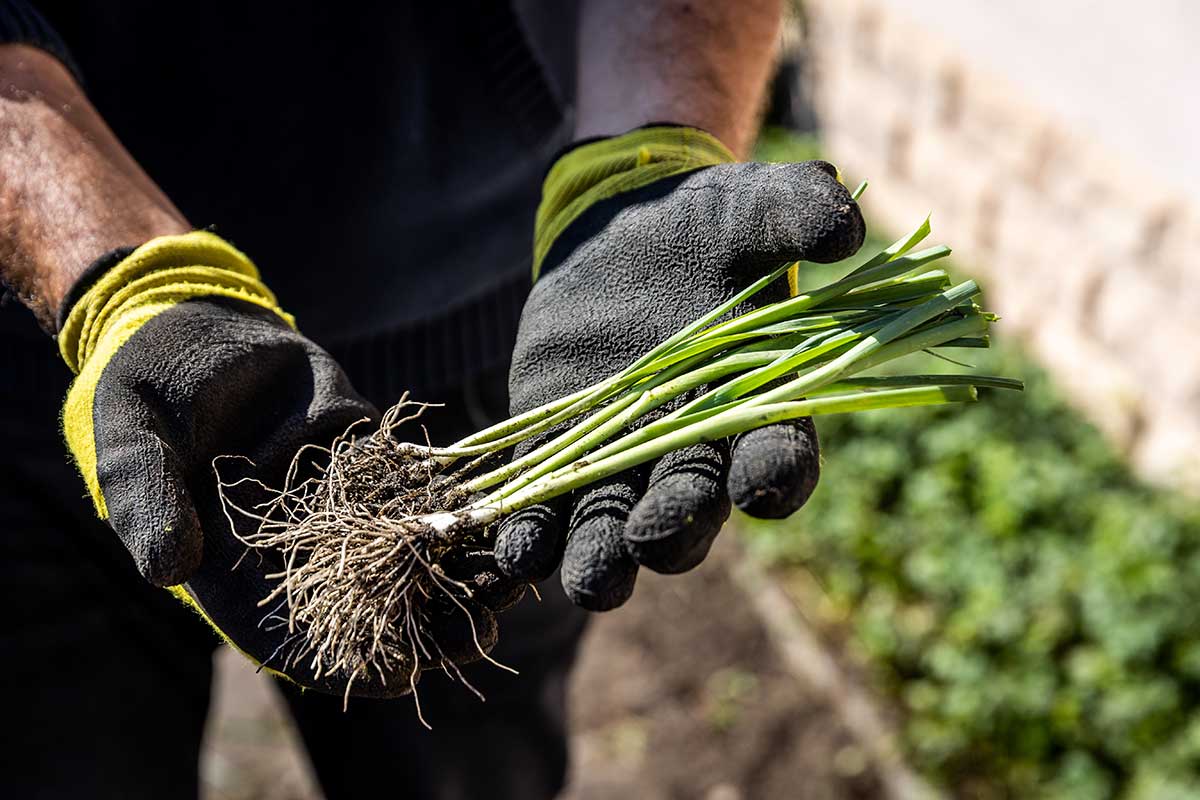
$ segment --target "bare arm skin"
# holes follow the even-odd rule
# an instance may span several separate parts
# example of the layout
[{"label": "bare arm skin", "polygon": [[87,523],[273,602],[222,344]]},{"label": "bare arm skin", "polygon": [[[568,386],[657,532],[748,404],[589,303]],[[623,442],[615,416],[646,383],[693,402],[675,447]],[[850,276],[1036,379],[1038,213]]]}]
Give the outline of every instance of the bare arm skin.
[{"label": "bare arm skin", "polygon": [[61,300],[79,275],[95,258],[119,246],[135,246],[159,235],[185,233],[192,228],[119,143],[62,64],[41,50],[21,45],[0,45],[0,277],[31,310],[45,329],[51,332]]},{"label": "bare arm skin", "polygon": [[767,85],[776,57],[784,5],[780,0],[587,0],[581,8],[576,131],[578,138],[618,134],[651,122],[673,122],[708,130],[744,159],[752,146]]}]

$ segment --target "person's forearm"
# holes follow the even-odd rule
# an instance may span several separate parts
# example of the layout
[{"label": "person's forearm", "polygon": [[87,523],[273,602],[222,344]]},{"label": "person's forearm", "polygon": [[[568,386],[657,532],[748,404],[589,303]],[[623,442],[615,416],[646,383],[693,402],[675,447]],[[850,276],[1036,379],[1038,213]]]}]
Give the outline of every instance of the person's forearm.
[{"label": "person's forearm", "polygon": [[53,56],[23,45],[0,45],[0,276],[49,331],[64,296],[81,272],[96,258],[117,247],[135,246],[159,235],[182,233],[191,229],[186,220],[125,151],[66,70]]},{"label": "person's forearm", "polygon": [[668,122],[700,127],[718,137],[740,157],[745,157],[753,143],[759,113],[776,56],[783,9],[782,0],[585,0],[581,11],[577,97],[577,137],[615,135],[649,123]]}]

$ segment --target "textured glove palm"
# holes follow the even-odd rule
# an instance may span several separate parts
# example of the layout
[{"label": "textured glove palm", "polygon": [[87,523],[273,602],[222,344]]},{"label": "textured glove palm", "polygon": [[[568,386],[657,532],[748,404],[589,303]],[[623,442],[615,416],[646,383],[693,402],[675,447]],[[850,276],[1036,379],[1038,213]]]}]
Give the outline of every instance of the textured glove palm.
[{"label": "textured glove palm", "polygon": [[[797,164],[730,163],[733,157],[711,136],[689,128],[648,128],[574,149],[561,159],[547,176],[535,240],[535,269],[541,272],[523,312],[510,378],[511,410],[517,414],[608,376],[771,269],[789,261],[832,262],[852,255],[861,244],[865,229],[859,210],[829,164],[820,161]],[[558,502],[521,511],[502,525],[496,548],[498,562],[510,575],[535,580],[548,576],[561,560],[563,587],[574,602],[593,611],[620,606],[631,594],[639,565],[669,573],[691,569],[704,558],[733,503],[751,515],[777,519],[798,510],[815,488],[819,466],[815,428],[807,420],[753,431],[733,443],[717,442],[680,450],[650,466],[623,474]],[[782,299],[787,290],[763,293],[756,303]],[[544,440],[524,444],[517,456]]]},{"label": "textured glove palm", "polygon": [[[212,459],[221,455],[240,454],[255,462],[254,477],[277,481],[302,446],[311,442],[327,444],[351,423],[376,412],[351,386],[343,371],[326,352],[296,331],[246,256],[212,234],[199,232],[151,240],[99,277],[70,309],[59,334],[60,350],[77,375],[64,406],[64,433],[101,518],[107,519],[148,581],[171,590],[202,613],[219,633],[253,659],[269,667],[277,663],[287,627],[262,625],[265,612],[256,603],[270,592],[265,576],[275,566],[250,557],[238,562],[245,550],[233,535],[218,498]],[[342,688],[328,678],[317,680],[301,664],[287,675],[306,685],[333,690]],[[355,684],[356,690],[371,692],[373,687]]]}]

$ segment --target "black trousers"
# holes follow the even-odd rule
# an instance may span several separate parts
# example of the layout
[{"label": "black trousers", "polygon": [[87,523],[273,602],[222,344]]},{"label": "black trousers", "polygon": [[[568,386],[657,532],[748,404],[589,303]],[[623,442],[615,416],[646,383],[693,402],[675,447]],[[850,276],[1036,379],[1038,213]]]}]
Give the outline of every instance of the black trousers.
[{"label": "black trousers", "polygon": [[[0,796],[27,798],[186,798],[198,795],[197,762],[208,708],[216,636],[193,614],[166,593],[143,582],[108,526],[98,521],[62,442],[57,415],[70,379],[49,342],[0,341],[0,514],[0,714]],[[420,727],[409,699],[382,701],[353,700],[344,714],[339,699],[279,684],[328,798],[359,797],[383,791],[396,798],[551,798],[561,789],[567,767],[564,691],[585,617],[551,584],[539,604],[531,595],[501,618],[501,641],[494,655],[521,672],[518,678],[482,663],[469,669],[469,679],[487,695],[486,704],[434,672],[421,681],[421,705],[435,730]],[[448,409],[430,413],[428,424],[433,441],[450,441],[504,410],[502,369],[490,376],[417,399],[446,402]],[[396,398],[370,398],[382,406]]]}]

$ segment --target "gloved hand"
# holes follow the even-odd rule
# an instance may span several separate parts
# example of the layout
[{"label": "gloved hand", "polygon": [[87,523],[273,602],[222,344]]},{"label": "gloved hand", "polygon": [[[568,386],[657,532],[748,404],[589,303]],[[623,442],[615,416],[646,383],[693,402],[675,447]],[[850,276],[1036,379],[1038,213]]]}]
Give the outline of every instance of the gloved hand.
[{"label": "gloved hand", "polygon": [[[378,413],[356,392],[330,355],[295,330],[292,318],[281,310],[248,258],[212,233],[197,232],[151,240],[102,272],[82,293],[74,291],[64,304],[59,340],[62,356],[77,375],[63,409],[65,436],[100,517],[108,520],[148,582],[165,587],[195,607],[230,643],[267,668],[277,665],[287,628],[260,624],[269,610],[256,605],[271,589],[264,576],[278,567],[252,555],[233,568],[246,549],[232,534],[218,498],[212,459],[222,455],[243,455],[255,462],[254,475],[276,485],[298,450],[309,442],[327,445],[352,422]],[[333,677],[315,681],[304,665],[287,674],[301,684],[334,691],[344,688]],[[372,693],[370,681],[353,684],[357,692]]]},{"label": "gloved hand", "polygon": [[[535,284],[524,308],[510,376],[511,412],[519,413],[579,389],[616,372],[684,326],[774,268],[789,261],[832,262],[852,255],[862,243],[865,228],[860,212],[831,165],[819,161],[787,164],[733,163],[733,155],[711,135],[694,129],[661,125],[582,145],[560,158],[547,175],[535,233]],[[518,512],[502,524],[496,543],[497,562],[509,575],[535,581],[547,577],[560,562],[563,588],[575,603],[590,610],[608,610],[629,598],[640,565],[668,574],[692,569],[704,558],[733,504],[755,517],[783,518],[801,507],[815,487],[819,470],[817,438],[811,419],[754,430],[735,441],[696,445],[555,502]],[[756,304],[786,298],[786,286],[756,296]],[[544,436],[519,448],[518,457],[544,440]]]}]

